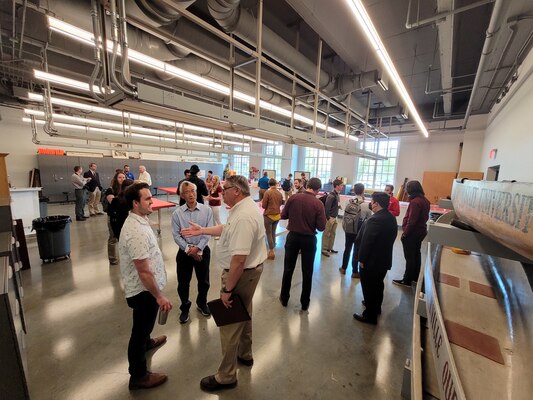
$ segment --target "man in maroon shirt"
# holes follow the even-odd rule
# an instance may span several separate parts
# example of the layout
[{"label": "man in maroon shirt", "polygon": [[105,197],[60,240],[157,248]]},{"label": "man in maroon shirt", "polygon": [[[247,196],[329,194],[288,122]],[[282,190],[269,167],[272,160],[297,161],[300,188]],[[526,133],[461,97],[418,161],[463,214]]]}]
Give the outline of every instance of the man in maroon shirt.
[{"label": "man in maroon shirt", "polygon": [[286,308],[290,295],[292,278],[299,252],[301,251],[302,289],[300,300],[303,312],[309,308],[312,281],[313,267],[317,243],[316,235],[317,231],[324,231],[326,224],[326,218],[324,206],[316,197],[321,187],[321,181],[317,178],[312,178],[308,181],[306,190],[302,193],[297,193],[289,198],[281,214],[281,219],[288,219],[288,233],[285,246],[284,271],[282,282],[281,293],[279,299],[282,305]]},{"label": "man in maroon shirt", "polygon": [[422,186],[419,181],[412,180],[406,184],[406,191],[409,196],[410,202],[402,224],[403,233],[401,238],[406,262],[406,268],[403,279],[397,280],[393,280],[393,283],[401,286],[410,287],[413,281],[417,281],[420,272],[421,264],[421,244],[427,233],[427,229],[426,224],[429,218],[430,202],[426,199]]}]

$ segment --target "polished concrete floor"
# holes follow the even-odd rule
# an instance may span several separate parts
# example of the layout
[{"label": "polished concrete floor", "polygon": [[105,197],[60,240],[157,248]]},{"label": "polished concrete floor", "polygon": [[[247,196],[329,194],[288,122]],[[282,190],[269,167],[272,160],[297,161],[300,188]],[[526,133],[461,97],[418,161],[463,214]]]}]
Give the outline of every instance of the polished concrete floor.
[{"label": "polished concrete floor", "polygon": [[[220,360],[220,345],[218,329],[212,319],[206,319],[194,310],[189,323],[181,325],[177,322],[179,302],[176,291],[175,255],[178,249],[171,236],[170,219],[172,210],[162,210],[162,230],[160,242],[168,272],[168,284],[164,291],[175,306],[166,325],[154,327],[154,335],[167,334],[169,341],[151,356],[151,370],[168,373],[170,379],[163,386],[150,390],[129,392],[126,351],[131,327],[131,313],[125,302],[121,285],[119,268],[108,264],[106,249],[107,229],[105,216],[94,217],[84,222],[73,222],[71,226],[71,259],[42,265],[36,243],[30,240],[29,247],[32,269],[24,271],[25,307],[28,324],[27,346],[28,380],[31,396],[35,400],[89,399],[94,400],[129,399],[208,399],[213,397],[243,399],[399,399],[405,360],[410,349],[413,295],[410,290],[392,285],[392,279],[401,278],[405,265],[399,237],[395,244],[393,268],[386,277],[383,313],[377,326],[364,325],[354,320],[352,314],[362,310],[360,280],[338,274],[344,243],[344,234],[339,223],[335,248],[341,252],[329,258],[321,257],[319,249],[315,262],[311,303],[308,312],[302,312],[298,301],[301,288],[301,273],[297,268],[293,280],[292,296],[287,309],[280,306],[278,299],[282,275],[285,237],[283,225],[279,227],[275,261],[267,261],[254,300],[254,367],[239,367],[237,388],[213,394],[203,392],[199,386],[200,378],[215,372]],[[220,272],[212,261],[210,299],[217,298],[220,287]],[[74,205],[49,205],[49,215],[73,214]],[[196,297],[196,279],[192,277],[191,298]]]}]

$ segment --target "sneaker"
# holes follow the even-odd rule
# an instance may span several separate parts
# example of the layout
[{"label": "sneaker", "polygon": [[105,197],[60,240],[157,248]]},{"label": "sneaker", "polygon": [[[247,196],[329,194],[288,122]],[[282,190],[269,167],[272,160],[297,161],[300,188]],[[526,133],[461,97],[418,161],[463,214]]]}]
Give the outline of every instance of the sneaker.
[{"label": "sneaker", "polygon": [[211,313],[206,303],[205,305],[199,306],[201,305],[197,305],[197,309],[204,317],[208,317],[211,316]]},{"label": "sneaker", "polygon": [[398,280],[392,280],[393,284],[395,284],[399,286],[408,287],[410,288],[411,286],[411,284],[407,282],[406,282],[402,279]]},{"label": "sneaker", "polygon": [[155,338],[151,338],[149,343],[146,348],[146,351],[149,351],[158,347],[164,344],[167,340],[167,336],[163,335]]},{"label": "sneaker", "polygon": [[330,254],[326,251],[325,250],[321,252],[322,255],[328,257],[330,257]]},{"label": "sneaker", "polygon": [[162,384],[168,379],[167,375],[160,373],[156,373],[148,372],[145,376],[140,378],[136,378],[130,377],[129,384],[129,389],[132,390],[153,388]]},{"label": "sneaker", "polygon": [[109,260],[110,265],[117,265],[119,264],[119,260]]},{"label": "sneaker", "polygon": [[189,321],[189,310],[185,310],[187,311],[182,311],[179,317],[179,322],[180,324],[184,324]]},{"label": "sneaker", "polygon": [[345,275],[346,273],[346,269],[345,269],[341,267],[340,266],[339,270],[342,275]]}]

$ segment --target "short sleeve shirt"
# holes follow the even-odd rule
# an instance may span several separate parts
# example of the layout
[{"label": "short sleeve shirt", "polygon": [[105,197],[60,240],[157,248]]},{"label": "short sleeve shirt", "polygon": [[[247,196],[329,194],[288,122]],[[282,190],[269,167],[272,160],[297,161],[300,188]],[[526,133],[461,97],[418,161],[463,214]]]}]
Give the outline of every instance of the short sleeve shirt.
[{"label": "short sleeve shirt", "polygon": [[267,257],[265,226],[263,218],[256,203],[249,196],[240,201],[229,210],[227,223],[225,225],[220,238],[217,244],[217,262],[221,269],[229,269],[231,260],[234,255],[247,255],[244,269],[254,268],[265,261]]},{"label": "short sleeve shirt", "polygon": [[167,277],[162,254],[159,248],[156,237],[147,218],[142,217],[133,213],[131,211],[122,228],[119,243],[119,250],[121,275],[125,291],[126,298],[132,297],[146,290],[139,276],[136,268],[134,264],[134,260],[138,260],[149,259],[150,269],[154,277],[160,291],[166,286]]}]

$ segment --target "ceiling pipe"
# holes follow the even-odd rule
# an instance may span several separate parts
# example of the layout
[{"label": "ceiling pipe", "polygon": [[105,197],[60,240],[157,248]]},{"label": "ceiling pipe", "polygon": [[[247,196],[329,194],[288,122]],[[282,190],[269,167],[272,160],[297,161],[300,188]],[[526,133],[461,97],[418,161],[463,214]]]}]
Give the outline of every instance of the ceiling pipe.
[{"label": "ceiling pipe", "polygon": [[410,13],[412,0],[409,0],[408,9],[405,27],[408,29],[416,28],[430,23],[442,20],[449,16],[458,14],[469,10],[481,6],[498,1],[496,0],[484,0],[465,6],[457,8],[453,10],[440,13],[432,17],[424,19],[411,23],[409,23],[410,17]]},{"label": "ceiling pipe", "polygon": [[461,129],[466,129],[468,121],[472,111],[474,99],[479,89],[482,74],[484,70],[487,57],[492,51],[492,45],[493,39],[499,29],[497,24],[502,12],[504,0],[496,0],[494,6],[488,28],[486,32],[486,36],[474,83],[468,105],[466,111],[463,124]]}]

